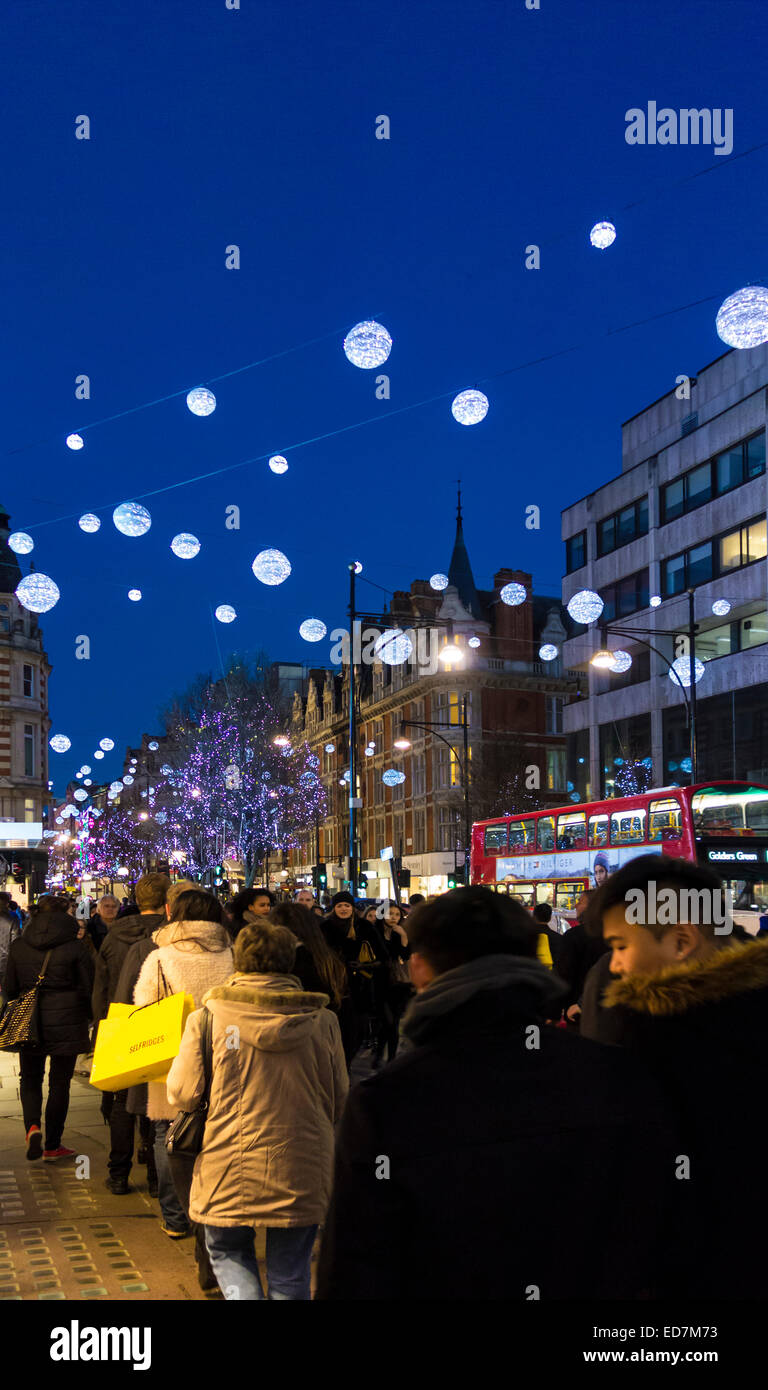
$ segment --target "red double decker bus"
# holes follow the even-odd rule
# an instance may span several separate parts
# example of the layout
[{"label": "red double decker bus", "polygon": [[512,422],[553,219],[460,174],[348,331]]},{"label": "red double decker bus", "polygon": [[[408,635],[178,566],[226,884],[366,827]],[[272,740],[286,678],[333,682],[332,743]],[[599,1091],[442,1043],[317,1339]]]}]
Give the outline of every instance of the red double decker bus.
[{"label": "red double decker bus", "polygon": [[530,909],[545,901],[564,917],[573,917],[577,900],[585,889],[597,886],[611,873],[636,856],[655,852],[688,859],[715,868],[733,893],[739,921],[756,929],[758,912],[768,907],[768,787],[731,780],[689,786],[656,788],[631,796],[513,815],[475,823],[472,830],[471,881],[510,894]]}]

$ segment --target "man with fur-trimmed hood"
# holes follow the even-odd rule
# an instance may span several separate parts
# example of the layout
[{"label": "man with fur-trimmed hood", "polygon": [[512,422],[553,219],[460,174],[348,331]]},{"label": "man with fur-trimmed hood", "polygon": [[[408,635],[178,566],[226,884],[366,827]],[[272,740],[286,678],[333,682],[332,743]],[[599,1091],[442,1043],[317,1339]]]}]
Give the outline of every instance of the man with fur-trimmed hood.
[{"label": "man with fur-trimmed hood", "polygon": [[680,1265],[669,1270],[669,1293],[691,1297],[756,1298],[768,1296],[768,1212],[761,1200],[740,1208],[735,1198],[745,1181],[753,1186],[768,1144],[768,1119],[764,1096],[764,1070],[768,1044],[768,944],[747,937],[734,928],[722,882],[715,872],[684,860],[649,854],[635,859],[609,878],[590,903],[587,928],[602,935],[610,951],[610,980],[585,1032],[594,1039],[630,1047],[646,1064],[664,1088],[679,1119],[684,1140],[675,1164],[680,1200]]}]

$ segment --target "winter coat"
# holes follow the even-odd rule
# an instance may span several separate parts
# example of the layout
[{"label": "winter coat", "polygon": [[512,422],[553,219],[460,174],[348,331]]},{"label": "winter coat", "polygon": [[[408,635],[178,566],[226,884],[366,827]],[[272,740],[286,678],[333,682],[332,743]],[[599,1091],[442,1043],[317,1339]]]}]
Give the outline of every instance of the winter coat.
[{"label": "winter coat", "polygon": [[608,949],[602,938],[589,935],[583,922],[577,918],[575,925],[569,929],[561,939],[557,951],[557,973],[568,987],[568,992],[563,1001],[563,1008],[567,1010],[572,1004],[580,1002],[584,985],[588,972],[596,962]]},{"label": "winter coat", "polygon": [[104,941],[105,941],[109,928],[98,912],[94,912],[89,918],[85,920],[86,932],[86,937],[92,944],[95,952],[99,952]]},{"label": "winter coat", "polygon": [[81,924],[67,913],[58,911],[33,916],[24,932],[10,946],[5,982],[5,994],[11,1000],[34,987],[48,949],[51,954],[39,994],[38,1026],[40,1041],[38,1048],[24,1050],[47,1055],[74,1055],[88,1052],[93,978],[93,959],[89,947],[76,936]]},{"label": "winter coat", "polygon": [[21,934],[14,917],[2,915],[0,919],[0,987],[4,979],[7,967],[10,944]]},{"label": "winter coat", "polygon": [[[337,1144],[334,1193],[321,1251],[317,1297],[328,1300],[527,1300],[534,1284],[541,1299],[635,1298],[652,1289],[669,1208],[675,1195],[672,1158],[675,1141],[658,1090],[628,1053],[591,1043],[540,1021],[564,987],[551,972],[532,959],[493,954],[439,975],[411,1004],[402,1026],[409,1047],[382,1070],[354,1087],[349,1097]],[[536,1193],[560,1196],[537,1202]]]},{"label": "winter coat", "polygon": [[615,1037],[640,1058],[666,1092],[680,1120],[682,1135],[680,1153],[689,1159],[690,1178],[677,1183],[686,1228],[679,1244],[684,1267],[671,1271],[672,1294],[715,1299],[765,1299],[768,1295],[768,1211],[760,1200],[750,1201],[748,1214],[743,1209],[742,1186],[768,1145],[768,1111],[764,1103],[764,1060],[768,1050],[768,943],[752,940],[747,944],[728,945],[709,957],[668,968],[652,976],[628,976],[612,983],[605,991],[601,1016],[607,1017]]},{"label": "winter coat", "polygon": [[[391,960],[390,952],[377,928],[357,917],[342,920],[333,913],[323,919],[322,926],[328,943],[347,966],[351,1005],[357,1014],[376,1014],[381,1008],[388,983],[388,972],[386,968]],[[351,926],[355,928],[355,937],[350,937],[348,933]]]},{"label": "winter coat", "polygon": [[[327,1007],[328,995],[304,992],[295,976],[275,974],[236,974],[225,984],[215,986],[205,995],[205,1006],[212,1013],[213,1077],[203,1148],[195,1163],[190,1198],[190,1220],[225,1227],[256,1225],[284,1227],[316,1225],[324,1220],[331,1192],[334,1126],[340,1117],[349,1087],[338,1021]],[[203,1091],[200,1009],[189,1019],[178,1055],[167,1079],[168,1102],[175,1109],[192,1110]]]},{"label": "winter coat", "polygon": [[[233,959],[228,933],[224,927],[214,922],[185,921],[169,924],[156,933],[156,948],[144,961],[134,989],[134,1002],[140,1006],[155,1002],[169,993],[186,992],[193,996],[196,1008],[200,1006],[204,994],[213,986],[229,978],[233,970]],[[151,1120],[173,1119],[178,1111],[167,1101],[165,1081],[147,1083],[147,1114]],[[175,941],[167,944],[169,934],[181,933]]]},{"label": "winter coat", "polygon": [[110,1003],[116,999],[118,983],[123,963],[131,945],[150,936],[167,921],[165,912],[141,914],[115,920],[107,933],[95,962],[95,978],[92,999],[93,1018],[97,1022],[106,1016]]}]

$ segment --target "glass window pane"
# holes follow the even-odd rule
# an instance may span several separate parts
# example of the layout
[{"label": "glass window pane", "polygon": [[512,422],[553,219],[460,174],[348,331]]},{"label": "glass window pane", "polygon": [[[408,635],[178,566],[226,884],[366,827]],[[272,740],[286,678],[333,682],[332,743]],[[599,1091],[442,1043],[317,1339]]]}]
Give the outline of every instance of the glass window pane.
[{"label": "glass window pane", "polygon": [[603,555],[612,551],[616,546],[615,523],[615,517],[604,518],[599,522],[597,527],[598,545],[598,554]]},{"label": "glass window pane", "polygon": [[765,558],[767,553],[766,540],[766,521],[764,519],[750,525],[747,529],[747,552],[744,557],[745,562],[751,562]]},{"label": "glass window pane", "polygon": [[662,489],[662,524],[675,519],[683,514],[684,506],[684,489],[683,478],[673,481]]},{"label": "glass window pane", "polygon": [[746,472],[748,478],[753,478],[764,472],[766,456],[765,445],[765,434],[761,433],[746,442]]},{"label": "glass window pane", "polygon": [[716,466],[716,490],[719,495],[741,484],[743,472],[743,446],[739,444],[727,450],[718,456],[715,462]]},{"label": "glass window pane", "polygon": [[575,911],[576,905],[587,885],[585,879],[561,880],[556,882],[556,891],[555,906],[558,911],[567,913]]},{"label": "glass window pane", "polygon": [[688,588],[707,582],[712,578],[713,568],[712,542],[708,541],[703,544],[692,548],[688,553]]},{"label": "glass window pane", "polygon": [[502,853],[507,849],[507,824],[503,824],[487,826],[485,832],[484,848],[487,855]]},{"label": "glass window pane", "polygon": [[586,562],[586,530],[566,540],[567,564],[567,568],[569,573],[582,567]]},{"label": "glass window pane", "polygon": [[768,642],[768,613],[763,612],[741,622],[740,627],[740,649],[742,650]]},{"label": "glass window pane", "polygon": [[584,812],[573,812],[558,815],[557,828],[557,849],[568,851],[586,847],[586,829]]},{"label": "glass window pane", "polygon": [[654,842],[669,839],[679,839],[681,835],[681,812],[679,804],[675,799],[668,799],[651,802],[649,810],[649,823],[648,840]]},{"label": "glass window pane", "polygon": [[644,838],[644,830],[645,812],[642,808],[613,813],[611,817],[611,843],[617,845],[642,842]]},{"label": "glass window pane", "polygon": [[648,533],[649,517],[648,499],[647,496],[638,501],[637,506],[637,511],[636,534],[640,536]]},{"label": "glass window pane", "polygon": [[741,532],[737,530],[721,538],[719,544],[720,551],[719,560],[720,573],[733,569],[739,568],[741,564]]},{"label": "glass window pane", "polygon": [[670,558],[662,564],[662,580],[664,597],[667,597],[685,591],[685,554]]},{"label": "glass window pane", "polygon": [[592,848],[599,847],[608,843],[608,814],[599,814],[590,817],[589,822],[589,846]]},{"label": "glass window pane", "polygon": [[695,646],[696,656],[704,662],[728,654],[737,649],[732,642],[733,624],[726,623],[697,634]]},{"label": "glass window pane", "polygon": [[635,535],[635,505],[633,504],[622,509],[619,514],[618,519],[618,544],[621,545],[626,543],[633,539]]},{"label": "glass window pane", "polygon": [[689,472],[686,479],[686,511],[691,509],[710,499],[712,494],[711,485],[711,466],[709,462]]},{"label": "glass window pane", "polygon": [[548,816],[539,818],[537,828],[537,845],[540,850],[553,850],[555,847],[555,820],[553,816]]},{"label": "glass window pane", "polygon": [[535,823],[532,817],[521,820],[511,822],[509,828],[509,854],[524,853],[534,845],[535,835],[534,831]]}]

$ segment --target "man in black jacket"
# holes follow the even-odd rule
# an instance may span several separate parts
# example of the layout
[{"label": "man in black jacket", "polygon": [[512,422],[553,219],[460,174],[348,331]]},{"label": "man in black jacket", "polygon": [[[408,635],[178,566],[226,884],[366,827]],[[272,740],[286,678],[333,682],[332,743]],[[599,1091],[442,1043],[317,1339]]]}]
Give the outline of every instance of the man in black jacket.
[{"label": "man in black jacket", "polygon": [[[151,938],[151,933],[166,921],[165,908],[170,882],[167,876],[159,873],[147,873],[136,884],[136,898],[140,913],[119,918],[114,918],[95,961],[95,978],[92,999],[93,1018],[96,1023],[106,1016],[110,1003],[117,1000],[119,978],[125,957],[134,943]],[[127,1090],[113,1093],[105,1092],[102,1097],[102,1114],[110,1126],[109,1176],[105,1184],[114,1195],[125,1195],[129,1191],[128,1180],[133,1161],[135,1118],[126,1108]],[[152,1161],[152,1145],[145,1143],[143,1147],[147,1155],[149,1191],[152,1196],[157,1192],[157,1177]]]},{"label": "man in black jacket", "polygon": [[676,1190],[684,1264],[671,1291],[699,1298],[767,1298],[768,1286],[765,1252],[768,1242],[768,1211],[759,1199],[750,1202],[748,1214],[735,1206],[734,1183],[752,1178],[751,1160],[759,1162],[768,1142],[768,1116],[763,1099],[765,1057],[768,1052],[768,944],[748,938],[734,928],[721,879],[713,871],[681,859],[650,855],[635,859],[609,878],[589,906],[588,927],[601,933],[610,951],[610,981],[588,1023],[593,1037],[630,1048],[662,1085],[679,1120],[682,1138]]},{"label": "man in black jacket", "polygon": [[[482,887],[457,889],[412,912],[408,922],[411,977],[419,992],[402,1025],[410,1049],[351,1091],[339,1133],[334,1191],[320,1258],[318,1296],[323,1299],[494,1299],[637,1298],[652,1290],[678,1150],[658,1091],[634,1060],[621,1049],[604,1048],[542,1022],[563,985],[535,959],[537,927],[520,903]],[[605,1204],[596,1217],[595,1202],[602,1193]],[[568,1199],[551,1201],[558,1190]]]}]

